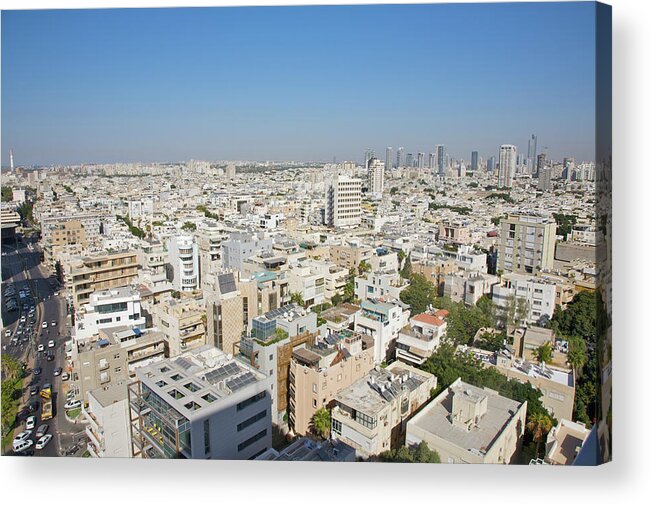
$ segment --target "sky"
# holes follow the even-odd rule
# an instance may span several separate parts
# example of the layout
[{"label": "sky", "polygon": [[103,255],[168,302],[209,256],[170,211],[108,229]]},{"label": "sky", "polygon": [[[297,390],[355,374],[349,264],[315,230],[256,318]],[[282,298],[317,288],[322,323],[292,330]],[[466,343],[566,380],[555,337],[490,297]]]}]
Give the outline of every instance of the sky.
[{"label": "sky", "polygon": [[500,144],[514,144],[526,154],[528,136],[537,133],[539,153],[545,146],[551,159],[573,156],[578,160],[594,160],[595,48],[594,7],[593,3],[558,3],[408,5],[8,11],[2,11],[2,69],[1,164],[9,165],[9,148],[13,148],[15,163],[24,166],[74,163],[203,160],[361,160],[369,147],[383,160],[386,146],[404,147],[406,152],[433,152],[435,144],[445,144],[451,157],[469,160],[472,149],[484,158],[498,154]]}]

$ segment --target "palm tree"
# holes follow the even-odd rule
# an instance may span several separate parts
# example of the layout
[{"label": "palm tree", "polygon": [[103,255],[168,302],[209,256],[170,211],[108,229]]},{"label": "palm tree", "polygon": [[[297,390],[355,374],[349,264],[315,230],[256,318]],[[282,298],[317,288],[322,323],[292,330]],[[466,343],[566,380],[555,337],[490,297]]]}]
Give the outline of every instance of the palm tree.
[{"label": "palm tree", "polygon": [[543,413],[535,413],[531,415],[530,414],[526,427],[532,434],[533,441],[536,442],[536,458],[538,457],[540,444],[545,438],[551,429],[553,424],[551,418]]},{"label": "palm tree", "polygon": [[331,414],[329,410],[325,408],[319,408],[314,414],[312,418],[312,426],[315,433],[322,438],[326,439],[330,437],[331,419]]}]

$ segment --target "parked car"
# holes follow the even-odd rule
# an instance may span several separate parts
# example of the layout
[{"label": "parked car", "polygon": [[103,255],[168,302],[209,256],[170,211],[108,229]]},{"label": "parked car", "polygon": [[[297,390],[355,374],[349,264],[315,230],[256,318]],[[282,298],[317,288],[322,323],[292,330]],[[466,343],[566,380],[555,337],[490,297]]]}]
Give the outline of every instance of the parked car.
[{"label": "parked car", "polygon": [[68,410],[77,408],[81,406],[81,402],[78,400],[69,400],[65,403],[64,408],[64,409]]},{"label": "parked car", "polygon": [[14,439],[13,441],[14,443],[19,442],[26,440],[31,436],[32,432],[31,430],[25,430],[17,435]]},{"label": "parked car", "polygon": [[40,438],[46,434],[49,428],[49,425],[47,424],[43,424],[38,427],[38,428],[35,435],[38,438]]},{"label": "parked car", "polygon": [[22,453],[29,449],[34,443],[32,439],[28,439],[23,441],[16,443],[13,444],[13,449],[15,453]]},{"label": "parked car", "polygon": [[29,412],[33,412],[37,411],[40,405],[41,404],[37,401],[32,401],[28,404],[28,408]]},{"label": "parked car", "polygon": [[54,354],[52,353],[48,353],[46,358],[48,362],[49,361],[53,361],[54,359]]},{"label": "parked car", "polygon": [[10,329],[7,329],[5,332],[5,336],[7,337],[11,337],[12,333]]},{"label": "parked car", "polygon": [[49,443],[52,438],[52,434],[46,434],[37,441],[36,445],[36,449],[42,449]]},{"label": "parked car", "polygon": [[49,340],[48,344],[48,348],[51,348],[55,347],[55,341],[53,340]]},{"label": "parked car", "polygon": [[39,344],[37,348],[37,351],[40,352],[44,351],[44,346],[43,344]]},{"label": "parked car", "polygon": [[35,396],[39,391],[39,387],[37,386],[32,386],[30,389],[30,396]]},{"label": "parked car", "polygon": [[61,375],[62,371],[62,369],[63,368],[59,367],[55,369],[53,373],[54,376],[58,376]]},{"label": "parked car", "polygon": [[42,326],[42,328],[46,328],[48,327],[48,323],[45,321],[43,321]]},{"label": "parked car", "polygon": [[29,416],[26,421],[26,429],[31,430],[32,430],[35,428],[36,422],[36,417],[34,416]]},{"label": "parked car", "polygon": [[57,324],[56,320],[52,320],[54,321],[51,321],[51,326],[56,326]]},{"label": "parked car", "polygon": [[65,373],[62,373],[61,378],[62,381],[67,381],[69,378],[69,374],[67,372],[63,372]]},{"label": "parked car", "polygon": [[42,369],[39,367],[38,367],[34,369],[33,374],[36,375],[40,375],[42,373]]}]

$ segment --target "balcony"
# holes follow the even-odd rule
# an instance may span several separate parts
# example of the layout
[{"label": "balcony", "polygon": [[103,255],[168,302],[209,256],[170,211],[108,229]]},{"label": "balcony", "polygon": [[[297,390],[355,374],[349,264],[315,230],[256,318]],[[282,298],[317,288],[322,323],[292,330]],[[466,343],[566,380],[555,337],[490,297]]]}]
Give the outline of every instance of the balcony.
[{"label": "balcony", "polygon": [[97,458],[101,457],[98,450],[95,445],[91,442],[87,442],[87,449],[91,457]]},{"label": "balcony", "polygon": [[103,445],[100,439],[100,438],[90,426],[86,426],[85,432],[89,440],[95,445],[99,452],[101,449]]}]

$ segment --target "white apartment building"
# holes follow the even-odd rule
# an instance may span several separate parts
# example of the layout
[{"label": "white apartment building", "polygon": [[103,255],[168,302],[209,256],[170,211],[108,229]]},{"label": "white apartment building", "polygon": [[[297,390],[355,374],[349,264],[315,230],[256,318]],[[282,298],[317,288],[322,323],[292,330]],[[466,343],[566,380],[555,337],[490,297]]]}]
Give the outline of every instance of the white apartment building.
[{"label": "white apartment building", "polygon": [[284,219],[284,213],[266,213],[260,217],[259,224],[260,228],[267,230],[275,229],[278,228],[281,223]]},{"label": "white apartment building", "polygon": [[429,356],[431,356],[440,344],[442,338],[445,337],[447,330],[447,321],[448,311],[441,309],[430,314],[426,313],[420,314],[413,317],[409,320],[409,325],[402,329],[399,334],[396,345],[396,359],[411,365],[418,366],[423,364]]},{"label": "white apartment building", "polygon": [[377,158],[372,158],[368,164],[368,184],[370,193],[381,196],[384,190],[384,179],[385,163]]},{"label": "white apartment building", "polygon": [[92,457],[126,458],[131,456],[131,443],[129,425],[129,411],[127,395],[127,383],[114,384],[88,392],[88,406],[82,406],[82,418],[87,422],[85,431],[88,438],[87,449]]},{"label": "white apartment building", "polygon": [[104,290],[95,292],[90,296],[89,303],[85,304],[77,313],[73,336],[74,340],[81,340],[98,335],[100,330],[120,326],[144,329],[146,321],[142,313],[140,301],[140,293],[132,287],[123,287]]},{"label": "white apartment building", "polygon": [[168,244],[168,251],[171,279],[172,284],[175,290],[180,291],[193,291],[199,289],[200,285],[200,276],[199,255],[198,246],[195,242],[193,237],[189,235],[170,237]]},{"label": "white apartment building", "polygon": [[513,183],[513,178],[516,172],[516,164],[517,150],[516,146],[504,144],[500,148],[499,162],[498,185],[499,188],[511,188]]},{"label": "white apartment building", "polygon": [[128,391],[132,448],[132,457],[245,460],[254,458],[271,448],[271,379],[243,362],[235,359],[214,347],[206,345],[187,352],[173,359],[167,358],[137,370],[137,380],[129,386]]},{"label": "white apartment building", "polygon": [[356,276],[354,286],[355,297],[362,301],[378,298],[399,299],[400,292],[409,285],[409,281],[403,278],[395,271],[391,272],[383,273],[372,272],[361,276]]},{"label": "white apartment building", "polygon": [[361,222],[361,198],[362,180],[342,175],[338,175],[327,182],[326,187],[325,224],[330,227],[339,228],[353,228],[358,226]]},{"label": "white apartment building", "polygon": [[271,251],[273,243],[273,239],[265,238],[261,235],[248,233],[232,233],[229,239],[222,243],[222,268],[225,270],[243,270],[244,261],[250,257],[263,251]]},{"label": "white apartment building", "polygon": [[301,296],[306,306],[318,305],[325,301],[325,275],[317,268],[315,268],[309,264],[299,264],[287,270],[287,276],[289,283],[289,289],[290,293],[299,293]]},{"label": "white apartment building", "polygon": [[396,341],[401,329],[406,326],[410,314],[410,310],[404,310],[400,304],[394,303],[381,302],[376,300],[367,300],[361,303],[361,309],[355,314],[354,321],[354,331],[371,336],[374,340],[374,359],[376,364],[379,364],[386,360],[392,353],[392,347]]},{"label": "white apartment building", "polygon": [[521,274],[511,273],[502,276],[501,280],[501,284],[494,285],[492,291],[492,298],[494,305],[502,309],[506,309],[510,300],[514,299],[517,305],[517,300],[524,300],[526,308],[526,321],[531,324],[537,324],[542,317],[552,318],[554,313],[556,296],[556,286],[553,284],[542,279]]},{"label": "white apartment building", "polygon": [[493,286],[500,283],[499,277],[472,271],[461,271],[455,273],[444,275],[444,284],[443,295],[450,298],[455,302],[462,302],[467,306],[474,306],[483,295],[489,295],[492,291]]}]

